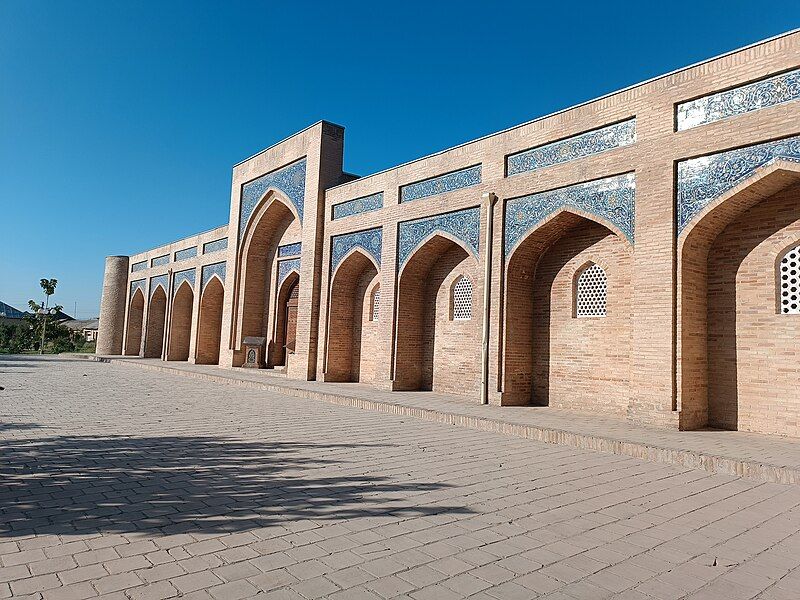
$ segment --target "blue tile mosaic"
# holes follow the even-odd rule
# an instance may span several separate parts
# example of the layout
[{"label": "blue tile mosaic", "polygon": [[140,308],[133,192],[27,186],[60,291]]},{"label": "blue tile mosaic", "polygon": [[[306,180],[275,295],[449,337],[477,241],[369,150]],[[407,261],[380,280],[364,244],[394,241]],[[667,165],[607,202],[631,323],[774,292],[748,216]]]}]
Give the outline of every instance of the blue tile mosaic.
[{"label": "blue tile mosaic", "polygon": [[213,276],[216,275],[224,284],[226,275],[226,261],[203,266],[201,270],[201,291],[203,290]]},{"label": "blue tile mosaic", "polygon": [[636,121],[634,117],[628,120],[537,147],[507,157],[507,172],[508,176],[531,171],[600,153],[608,150],[632,144],[636,141]]},{"label": "blue tile mosaic", "polygon": [[332,217],[334,220],[379,209],[383,207],[383,192],[379,192],[374,194],[340,203],[333,206]]},{"label": "blue tile mosaic", "polygon": [[335,270],[341,261],[353,248],[357,247],[361,248],[374,258],[379,267],[381,263],[382,237],[382,228],[379,227],[371,229],[342,235],[333,236],[332,241],[331,266],[331,273]]},{"label": "blue tile mosaic", "polygon": [[302,223],[303,215],[306,169],[306,159],[304,158],[285,167],[262,176],[244,185],[242,189],[242,198],[241,202],[239,231],[240,237],[257,203],[269,189],[273,188],[285,194],[289,201],[293,203]]},{"label": "blue tile mosaic", "polygon": [[752,175],[755,170],[779,159],[800,162],[800,136],[788,138],[679,162],[677,170],[677,228],[679,234],[689,222],[711,202]]},{"label": "blue tile mosaic", "polygon": [[679,131],[768,107],[794,100],[800,99],[800,68],[792,71],[729,90],[706,96],[677,105],[677,127]]},{"label": "blue tile mosaic", "polygon": [[295,243],[289,244],[278,247],[278,257],[296,256],[301,253],[301,242],[297,242]]},{"label": "blue tile mosaic", "polygon": [[208,254],[220,251],[227,249],[228,245],[228,238],[222,238],[220,239],[209,242],[203,244],[203,254]]},{"label": "blue tile mosaic", "polygon": [[186,270],[175,272],[173,278],[173,295],[176,294],[178,289],[183,282],[186,281],[189,283],[194,292],[195,283],[196,269],[192,268]]},{"label": "blue tile mosaic", "polygon": [[192,247],[177,251],[174,254],[174,261],[177,262],[193,258],[197,256],[197,246]]},{"label": "blue tile mosaic", "polygon": [[170,259],[169,255],[162,255],[164,256],[155,257],[151,259],[151,267],[162,266],[170,263]]},{"label": "blue tile mosaic", "polygon": [[130,296],[131,298],[137,289],[141,289],[142,294],[146,294],[146,279],[141,279],[130,282]]},{"label": "blue tile mosaic", "polygon": [[300,268],[300,258],[281,261],[278,262],[278,288],[282,284],[293,270],[299,274]]},{"label": "blue tile mosaic", "polygon": [[169,275],[167,274],[156,276],[150,278],[150,297],[151,299],[156,289],[159,285],[162,286],[166,295],[168,289]]},{"label": "blue tile mosaic", "polygon": [[144,270],[147,268],[147,261],[141,261],[139,262],[133,263],[131,267],[131,272],[135,272],[139,271]]},{"label": "blue tile mosaic", "polygon": [[480,207],[476,207],[458,211],[412,221],[403,222],[399,223],[398,249],[398,270],[402,267],[414,251],[424,240],[437,231],[447,233],[464,242],[477,258],[479,249]]},{"label": "blue tile mosaic", "polygon": [[504,246],[506,261],[510,258],[512,251],[526,236],[529,231],[546,218],[562,208],[574,208],[603,218],[617,227],[632,244],[634,240],[635,214],[635,174],[629,173],[611,177],[577,184],[510,200],[505,204],[505,223],[506,227]]},{"label": "blue tile mosaic", "polygon": [[406,202],[411,201],[468,187],[481,183],[481,165],[474,166],[407,185],[401,187],[400,194],[400,202]]}]

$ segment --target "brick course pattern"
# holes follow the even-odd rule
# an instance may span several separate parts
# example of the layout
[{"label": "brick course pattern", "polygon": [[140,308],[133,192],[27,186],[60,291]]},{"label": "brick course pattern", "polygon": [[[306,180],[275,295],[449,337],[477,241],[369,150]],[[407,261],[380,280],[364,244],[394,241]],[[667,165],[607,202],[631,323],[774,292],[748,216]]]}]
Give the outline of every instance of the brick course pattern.
[{"label": "brick course pattern", "polygon": [[353,598],[601,598],[723,600],[742,597],[772,599],[794,598],[800,583],[800,488],[766,483],[435,423],[113,364],[33,357],[0,359],[5,376],[1,417],[0,597],[64,600],[71,598]]},{"label": "brick course pattern", "polygon": [[[800,33],[793,31],[537,120],[362,178],[343,172],[344,128],[323,120],[234,166],[228,225],[106,264],[98,353],[151,356],[237,368],[244,363],[244,337],[265,337],[265,366],[283,369],[290,379],[367,383],[380,390],[434,390],[500,406],[540,404],[581,412],[614,415],[637,424],[688,430],[708,426],[797,437],[800,433],[800,363],[796,344],[800,317],[779,314],[777,266],[785,250],[800,244],[798,135],[800,131],[800,102],[793,86],[800,61]],[[180,271],[226,261],[222,288],[195,289],[193,298],[154,295],[150,282],[163,277],[174,290],[174,265],[152,260],[183,251]],[[607,274],[607,315],[581,318],[575,311],[576,274],[591,261]],[[369,230],[382,232],[373,254],[338,255],[331,240]],[[453,283],[464,275],[474,286],[471,319],[452,319]],[[284,348],[288,287],[297,284],[295,344]],[[279,247],[300,247],[297,272],[284,280],[279,276]],[[409,223],[425,223],[424,237],[409,242]],[[380,288],[380,319],[371,319],[371,301]],[[211,256],[200,250],[219,240],[227,243]]]}]

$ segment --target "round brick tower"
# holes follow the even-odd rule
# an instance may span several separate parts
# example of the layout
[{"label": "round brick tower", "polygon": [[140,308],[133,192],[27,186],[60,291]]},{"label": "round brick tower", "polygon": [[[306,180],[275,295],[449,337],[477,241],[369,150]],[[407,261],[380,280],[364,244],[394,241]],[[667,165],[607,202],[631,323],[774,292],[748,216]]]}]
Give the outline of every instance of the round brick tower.
[{"label": "round brick tower", "polygon": [[96,353],[100,355],[118,355],[122,353],[129,258],[125,256],[110,256],[106,258],[99,322],[99,328],[96,349]]}]

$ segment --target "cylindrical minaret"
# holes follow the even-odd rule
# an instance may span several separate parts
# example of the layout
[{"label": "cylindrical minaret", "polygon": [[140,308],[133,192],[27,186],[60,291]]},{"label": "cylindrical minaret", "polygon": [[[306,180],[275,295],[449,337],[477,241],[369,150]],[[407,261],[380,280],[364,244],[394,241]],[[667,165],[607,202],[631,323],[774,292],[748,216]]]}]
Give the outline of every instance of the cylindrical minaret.
[{"label": "cylindrical minaret", "polygon": [[100,309],[98,337],[96,347],[96,355],[117,355],[122,354],[122,349],[126,303],[129,260],[129,256],[110,256],[106,258],[102,297]]}]

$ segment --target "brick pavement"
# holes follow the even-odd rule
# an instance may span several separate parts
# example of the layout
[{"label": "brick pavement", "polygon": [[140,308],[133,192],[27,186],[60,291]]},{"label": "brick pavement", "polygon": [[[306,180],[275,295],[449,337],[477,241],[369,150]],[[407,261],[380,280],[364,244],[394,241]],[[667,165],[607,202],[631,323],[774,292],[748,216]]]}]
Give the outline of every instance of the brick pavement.
[{"label": "brick pavement", "polygon": [[0,597],[49,599],[242,598],[526,598],[571,599],[726,598],[796,598],[800,583],[800,489],[523,439],[112,364],[36,358],[0,359],[0,552]]},{"label": "brick pavement", "polygon": [[745,432],[708,429],[685,431],[640,426],[620,418],[539,406],[497,407],[480,405],[475,399],[430,392],[391,392],[363,384],[289,380],[269,370],[245,369],[223,369],[217,366],[131,357],[106,357],[101,359],[142,368],[171,372],[208,380],[261,389],[420,418],[580,448],[610,452],[680,466],[685,466],[772,482],[800,484],[800,446],[796,438]]}]

